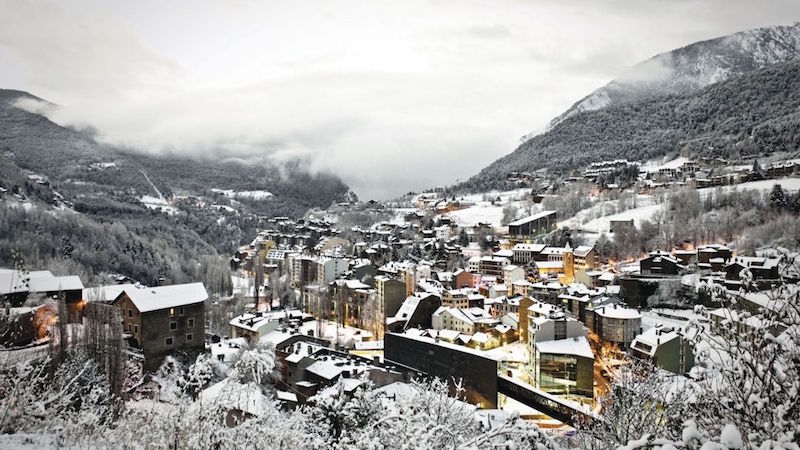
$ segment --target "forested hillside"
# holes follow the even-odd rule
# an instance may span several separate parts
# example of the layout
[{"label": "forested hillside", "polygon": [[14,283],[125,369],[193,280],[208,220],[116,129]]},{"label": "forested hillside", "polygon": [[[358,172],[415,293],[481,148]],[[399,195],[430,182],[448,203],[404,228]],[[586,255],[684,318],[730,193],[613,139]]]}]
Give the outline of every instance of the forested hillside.
[{"label": "forested hillside", "polygon": [[746,156],[770,154],[779,151],[796,152],[800,144],[800,62],[794,61],[764,68],[712,85],[693,93],[678,95],[669,95],[616,105],[571,116],[548,131],[525,142],[512,153],[497,160],[459,187],[463,189],[477,191],[504,186],[506,174],[513,171],[527,171],[545,168],[561,171],[577,168],[594,161],[622,158],[630,160],[644,160],[679,152],[694,156],[715,156],[733,159]]},{"label": "forested hillside", "polygon": [[[198,263],[206,260],[220,262],[238,246],[252,239],[264,218],[275,215],[300,216],[311,207],[326,207],[350,194],[348,187],[336,177],[326,174],[310,174],[296,161],[279,167],[268,164],[143,154],[98,143],[87,133],[59,126],[43,116],[17,107],[19,99],[39,99],[21,91],[0,90],[0,187],[6,191],[0,191],[0,267],[11,265],[11,250],[18,250],[32,269],[66,264],[86,277],[101,271],[115,271],[146,283],[155,283],[161,277],[177,282],[197,277]],[[260,197],[232,198],[211,190],[264,191],[273,194]],[[169,214],[147,207],[142,201],[147,196],[169,203]]]},{"label": "forested hillside", "polygon": [[800,59],[800,22],[787,26],[774,26],[748,30],[717,38],[693,43],[684,47],[660,54],[634,65],[608,84],[596,90],[576,103],[560,116],[553,120],[552,125],[581,112],[594,110],[631,101],[671,94],[685,94],[718,82],[771,65]]}]

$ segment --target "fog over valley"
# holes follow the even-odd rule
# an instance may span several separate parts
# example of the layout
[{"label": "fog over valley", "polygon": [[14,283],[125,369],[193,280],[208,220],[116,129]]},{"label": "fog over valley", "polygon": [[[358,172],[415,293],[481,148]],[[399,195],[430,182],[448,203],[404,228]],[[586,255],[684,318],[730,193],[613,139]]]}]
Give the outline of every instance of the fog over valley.
[{"label": "fog over valley", "polygon": [[99,140],[144,152],[279,161],[301,158],[311,171],[328,171],[339,176],[362,198],[393,198],[405,192],[462,180],[518,146],[521,135],[542,132],[550,121],[574,103],[640,61],[677,47],[754,27],[789,23],[800,15],[800,3],[789,1],[772,1],[754,10],[750,2],[713,0],[660,3],[618,0],[612,9],[593,1],[572,0],[558,3],[472,1],[454,8],[454,1],[412,1],[393,4],[311,1],[298,8],[272,2],[248,1],[132,4],[121,2],[63,4],[56,2],[4,2],[0,23],[0,87],[24,90],[60,106],[46,112],[57,123],[95,131]]}]

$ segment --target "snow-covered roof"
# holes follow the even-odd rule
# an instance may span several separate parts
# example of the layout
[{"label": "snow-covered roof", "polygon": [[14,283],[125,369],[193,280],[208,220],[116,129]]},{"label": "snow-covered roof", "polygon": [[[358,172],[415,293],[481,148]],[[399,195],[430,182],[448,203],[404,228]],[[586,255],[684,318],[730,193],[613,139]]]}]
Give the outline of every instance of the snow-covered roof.
[{"label": "snow-covered roof", "polygon": [[225,358],[237,354],[243,349],[248,348],[248,344],[245,338],[236,338],[232,339],[224,340],[220,342],[212,344],[206,347],[208,348],[213,356],[216,360],[220,354]]},{"label": "snow-covered roof", "polygon": [[278,400],[283,401],[297,403],[298,401],[297,395],[295,393],[277,390],[276,392],[276,396]]},{"label": "snow-covered roof", "polygon": [[494,252],[493,256],[497,257],[506,258],[512,258],[513,256],[513,251],[511,250],[500,250],[495,252]]},{"label": "snow-covered roof", "polygon": [[529,251],[537,253],[542,251],[546,246],[545,244],[537,244],[517,243],[512,249],[512,251]]},{"label": "snow-covered roof", "polygon": [[[82,294],[82,299],[87,301],[110,302],[116,299],[124,290],[138,288],[133,284],[127,284],[109,285],[84,288]],[[138,287],[142,289],[146,287]]]},{"label": "snow-covered roof", "polygon": [[[45,270],[41,271],[21,272],[16,270],[2,269],[0,272],[0,294],[5,294],[17,292],[37,292],[41,293],[48,292],[80,290],[84,288],[83,284],[78,276],[55,276],[49,271]],[[27,282],[23,281],[27,278]]]},{"label": "snow-covered roof", "polygon": [[669,342],[679,337],[679,335],[677,331],[670,327],[657,326],[649,329],[637,336],[631,343],[631,347],[648,355],[653,356],[659,346]]},{"label": "snow-covered roof", "polygon": [[319,360],[315,362],[306,368],[306,371],[310,372],[323,378],[327,380],[331,380],[335,378],[340,375],[343,370],[341,366],[337,366],[334,362],[330,361]]},{"label": "snow-covered roof", "polygon": [[602,317],[614,319],[641,319],[642,316],[638,310],[615,304],[602,306],[595,309],[594,313]]},{"label": "snow-covered roof", "polygon": [[581,336],[566,339],[554,340],[539,342],[535,342],[536,349],[539,353],[563,355],[572,355],[587,358],[594,359],[594,355],[586,337]]},{"label": "snow-covered roof", "polygon": [[132,288],[123,290],[140,312],[146,312],[188,305],[203,302],[209,297],[202,282],[155,287],[143,289]]},{"label": "snow-covered roof", "polygon": [[540,316],[548,316],[552,313],[561,311],[561,308],[555,305],[545,303],[538,301],[534,301],[532,305],[528,307],[528,311],[532,312]]},{"label": "snow-covered roof", "polygon": [[493,329],[499,333],[504,334],[512,329],[511,327],[507,325],[500,324],[498,325]]},{"label": "snow-covered roof", "polygon": [[443,330],[438,330],[438,337],[445,340],[454,341],[460,334],[460,332],[453,330],[445,329],[441,329]]},{"label": "snow-covered roof", "polygon": [[49,292],[65,290],[82,290],[84,287],[78,276],[54,276],[50,271],[37,271],[29,273],[30,280],[29,283],[29,290],[33,292]]},{"label": "snow-covered roof", "polygon": [[368,289],[372,287],[358,280],[350,279],[339,279],[335,281],[336,285],[341,287],[342,285],[347,286],[347,288],[351,290],[360,289]]},{"label": "snow-covered roof", "polygon": [[285,318],[298,318],[303,316],[303,313],[299,310],[283,310],[281,311],[276,311],[252,313],[245,313],[232,319],[228,324],[232,326],[254,332],[258,332],[261,328],[271,322],[275,322]]},{"label": "snow-covered roof", "polygon": [[556,211],[551,211],[545,210],[531,216],[521,219],[512,222],[507,225],[512,226],[518,226],[523,225],[532,221],[540,219],[551,215],[556,214]]},{"label": "snow-covered roof", "polygon": [[488,333],[478,332],[471,336],[471,341],[473,341],[480,344],[484,344],[488,342],[491,337]]},{"label": "snow-covered roof", "polygon": [[569,252],[571,249],[568,247],[550,247],[548,246],[543,249],[541,253],[544,255],[562,255],[565,253]]}]

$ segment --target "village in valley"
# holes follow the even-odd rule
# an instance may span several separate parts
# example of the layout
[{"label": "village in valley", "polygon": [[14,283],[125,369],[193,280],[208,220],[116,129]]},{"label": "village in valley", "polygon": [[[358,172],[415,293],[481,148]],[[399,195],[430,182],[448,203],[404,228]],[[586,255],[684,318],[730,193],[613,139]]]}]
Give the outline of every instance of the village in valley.
[{"label": "village in valley", "polygon": [[[595,162],[578,173],[512,173],[506,181],[509,189],[469,195],[443,187],[382,202],[345,202],[309,211],[304,218],[263,217],[263,229],[229,258],[230,280],[222,291],[196,283],[146,286],[121,274],[102,286],[84,286],[79,277],[25,269],[26,255],[17,255],[18,266],[0,269],[0,287],[5,311],[0,364],[9,368],[40,356],[63,357],[66,349],[84,343],[99,355],[100,371],[110,374],[115,392],[136,409],[174,402],[177,376],[194,399],[217,404],[227,427],[272,415],[268,406],[277,401],[277,410],[292,411],[361,397],[365,389],[392,398],[411,395],[423,380],[440,380],[440,388],[482,421],[518,419],[567,442],[613,413],[610,394],[636,371],[647,370],[665,404],[701,395],[704,376],[718,364],[727,371],[729,361],[708,356],[713,342],[703,336],[724,336],[731,331],[763,340],[789,339],[796,313],[800,261],[795,233],[784,246],[780,234],[764,237],[772,243],[764,246],[756,234],[772,222],[789,221],[797,232],[800,162],[791,160],[732,165],[722,160],[695,160],[681,157],[661,163],[642,164],[621,160]],[[760,223],[730,209],[759,203]],[[252,370],[251,385],[219,374]],[[269,378],[270,389],[261,389],[262,377]]]},{"label": "village in valley", "polygon": [[800,450],[800,1],[693,0],[689,2],[595,1],[259,1],[167,2],[0,0],[0,232],[0,450],[100,449],[485,450]]}]

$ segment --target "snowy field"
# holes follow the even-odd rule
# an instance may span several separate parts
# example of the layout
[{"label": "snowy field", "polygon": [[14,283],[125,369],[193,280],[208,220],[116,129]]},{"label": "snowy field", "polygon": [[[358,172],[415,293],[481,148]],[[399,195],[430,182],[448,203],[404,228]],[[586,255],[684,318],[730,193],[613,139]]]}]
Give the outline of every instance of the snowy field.
[{"label": "snowy field", "polygon": [[[472,194],[457,198],[461,201],[474,202],[474,205],[468,207],[460,210],[450,212],[444,215],[452,218],[459,226],[473,226],[479,223],[489,223],[495,228],[502,227],[503,208],[510,204],[520,207],[526,204],[526,200],[530,198],[530,188],[522,188],[509,191],[491,191],[486,193]],[[492,205],[491,199],[497,200],[498,197],[501,200],[494,205]],[[534,213],[542,208],[537,204]]]},{"label": "snowy field", "polygon": [[179,210],[168,203],[165,199],[148,195],[144,195],[138,199],[140,202],[150,209],[160,210],[170,215],[174,214]]},{"label": "snowy field", "polygon": [[[601,202],[580,212],[573,217],[559,223],[559,227],[567,226],[573,229],[579,229],[596,233],[609,233],[609,225],[611,220],[634,220],[634,224],[638,227],[641,221],[651,219],[656,212],[663,211],[665,204],[654,204],[652,196],[646,195],[638,195],[637,200],[638,207],[621,212],[588,220],[585,219],[593,216],[597,211],[602,211],[603,205],[613,203],[613,201]],[[800,189],[800,178],[785,178],[779,179],[755,181],[728,186],[697,189],[702,199],[719,188],[723,192],[751,190],[756,190],[768,193],[776,184],[780,184],[784,190],[794,191]]]},{"label": "snowy field", "polygon": [[228,189],[218,189],[214,188],[216,189],[211,189],[212,192],[217,193],[229,198],[244,198],[256,200],[262,200],[274,196],[271,192],[263,190],[241,191],[236,191]]}]

